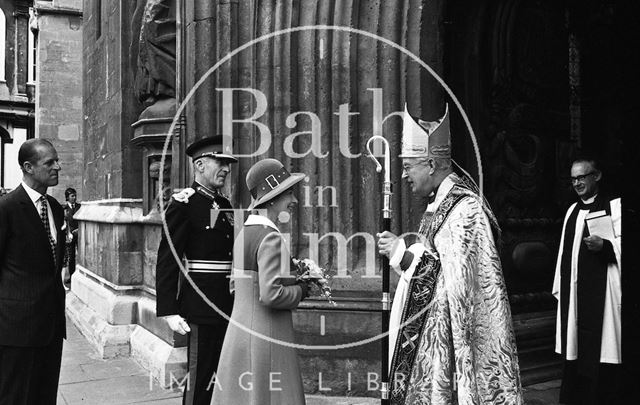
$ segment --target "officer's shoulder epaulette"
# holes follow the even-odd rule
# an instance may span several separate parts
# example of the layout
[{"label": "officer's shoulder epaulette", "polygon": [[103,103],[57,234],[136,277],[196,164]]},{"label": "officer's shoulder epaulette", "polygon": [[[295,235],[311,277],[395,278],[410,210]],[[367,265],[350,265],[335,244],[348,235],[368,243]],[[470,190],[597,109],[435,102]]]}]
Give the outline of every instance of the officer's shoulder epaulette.
[{"label": "officer's shoulder epaulette", "polygon": [[195,194],[195,190],[192,188],[185,188],[179,192],[172,195],[172,198],[176,201],[182,203],[188,203],[191,196]]},{"label": "officer's shoulder epaulette", "polygon": [[229,197],[228,197],[219,190],[214,191],[202,186],[198,186],[196,189],[196,193],[197,192],[211,200],[214,201],[218,198],[222,198],[228,200],[229,200]]}]

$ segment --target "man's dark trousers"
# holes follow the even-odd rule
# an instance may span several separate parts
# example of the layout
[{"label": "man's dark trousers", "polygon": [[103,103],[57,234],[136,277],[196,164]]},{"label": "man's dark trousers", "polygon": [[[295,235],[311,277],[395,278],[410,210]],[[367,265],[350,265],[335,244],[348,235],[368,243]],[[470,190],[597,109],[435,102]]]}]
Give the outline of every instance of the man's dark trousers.
[{"label": "man's dark trousers", "polygon": [[42,347],[28,347],[0,346],[0,405],[41,405],[55,404],[57,394],[61,361],[63,337],[60,335],[53,338],[50,344]]},{"label": "man's dark trousers", "polygon": [[199,325],[191,323],[188,344],[188,367],[189,377],[183,398],[183,405],[210,405],[215,382],[215,376],[220,355],[220,349],[223,343],[226,330],[226,325]]}]

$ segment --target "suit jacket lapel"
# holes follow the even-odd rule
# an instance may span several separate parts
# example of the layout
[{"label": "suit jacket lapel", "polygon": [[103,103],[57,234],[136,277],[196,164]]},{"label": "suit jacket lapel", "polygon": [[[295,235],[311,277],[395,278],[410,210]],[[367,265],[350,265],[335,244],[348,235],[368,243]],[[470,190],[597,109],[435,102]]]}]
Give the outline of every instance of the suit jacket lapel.
[{"label": "suit jacket lapel", "polygon": [[43,225],[39,215],[36,208],[26,192],[20,184],[18,198],[23,211],[25,220],[28,226],[32,227],[32,229],[38,229],[42,230],[41,235],[46,239],[46,233]]},{"label": "suit jacket lapel", "polygon": [[[53,259],[48,237],[40,216],[35,207],[22,185],[18,186],[19,190],[18,199],[23,211],[25,223],[25,226],[34,229],[40,230],[35,237],[36,238],[35,243],[38,243],[48,254],[52,263],[53,263]],[[48,196],[47,200],[54,216],[54,221],[56,225],[57,243],[56,255],[60,257],[60,252],[61,234],[60,230],[62,222],[54,207],[51,203],[52,197]],[[60,258],[58,257],[56,261],[56,270],[59,266]]]}]

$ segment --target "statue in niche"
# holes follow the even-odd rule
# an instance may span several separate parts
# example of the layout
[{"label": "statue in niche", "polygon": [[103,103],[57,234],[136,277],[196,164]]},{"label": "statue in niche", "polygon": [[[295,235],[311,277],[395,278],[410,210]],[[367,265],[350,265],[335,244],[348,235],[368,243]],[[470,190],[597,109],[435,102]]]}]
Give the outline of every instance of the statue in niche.
[{"label": "statue in niche", "polygon": [[137,54],[137,61],[132,65],[137,67],[135,79],[135,92],[138,99],[143,105],[145,109],[140,116],[141,119],[146,118],[169,117],[174,115],[175,111],[176,50],[176,0],[138,0],[132,21],[132,31],[135,35],[139,28],[139,35],[137,43],[131,43],[132,58]]},{"label": "statue in niche", "polygon": [[[152,206],[148,208],[160,211],[160,199],[162,199],[166,208],[169,203],[171,192],[170,182],[171,162],[171,158],[166,156],[164,164],[162,168],[160,158],[156,157],[151,160],[148,168],[149,178],[149,200],[152,204]],[[163,170],[162,193],[159,193],[160,170]]]}]

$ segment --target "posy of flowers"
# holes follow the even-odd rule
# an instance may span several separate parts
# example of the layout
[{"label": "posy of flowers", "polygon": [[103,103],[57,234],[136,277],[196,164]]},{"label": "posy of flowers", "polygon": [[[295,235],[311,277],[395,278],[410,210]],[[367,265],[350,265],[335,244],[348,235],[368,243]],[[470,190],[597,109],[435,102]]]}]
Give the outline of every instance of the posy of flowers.
[{"label": "posy of flowers", "polygon": [[335,301],[332,300],[332,292],[329,283],[331,276],[327,270],[318,266],[312,259],[303,259],[301,260],[293,258],[292,261],[295,267],[296,273],[296,281],[302,281],[307,283],[310,291],[317,290],[320,296],[325,298],[330,303],[335,306],[337,305]]}]

